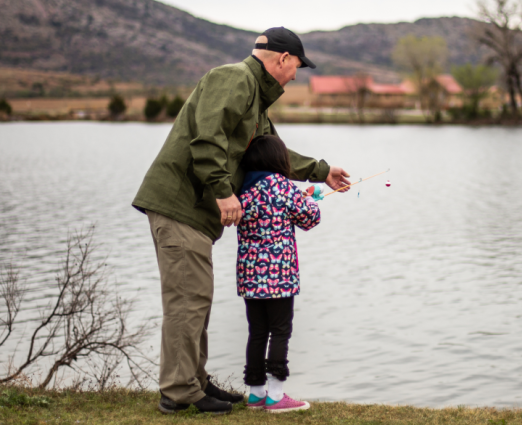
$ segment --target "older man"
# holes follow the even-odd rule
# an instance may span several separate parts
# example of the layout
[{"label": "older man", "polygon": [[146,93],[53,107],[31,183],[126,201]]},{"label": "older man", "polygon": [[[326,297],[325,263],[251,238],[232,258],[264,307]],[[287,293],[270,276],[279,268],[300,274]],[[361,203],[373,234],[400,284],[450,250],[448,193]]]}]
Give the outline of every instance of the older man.
[{"label": "older man", "polygon": [[[297,67],[316,67],[306,56],[300,39],[293,32],[281,27],[268,29],[256,41],[252,56],[237,64],[227,65],[213,69],[202,78],[182,109],[164,145],[147,173],[132,205],[148,215],[160,272],[163,312],[160,370],[160,388],[162,395],[159,408],[163,413],[174,413],[193,404],[202,412],[225,413],[230,411],[233,403],[242,401],[242,397],[220,390],[210,381],[205,368],[208,353],[207,342],[207,331],[213,295],[212,244],[221,237],[224,226],[238,225],[243,211],[236,195],[242,186],[244,174],[240,166],[240,161],[250,142],[256,135],[276,133],[266,111],[284,92],[283,87],[290,81],[295,79]],[[302,156],[290,150],[292,170],[296,180],[324,182],[336,189],[348,184],[348,174],[339,167],[331,167],[325,162]]]}]

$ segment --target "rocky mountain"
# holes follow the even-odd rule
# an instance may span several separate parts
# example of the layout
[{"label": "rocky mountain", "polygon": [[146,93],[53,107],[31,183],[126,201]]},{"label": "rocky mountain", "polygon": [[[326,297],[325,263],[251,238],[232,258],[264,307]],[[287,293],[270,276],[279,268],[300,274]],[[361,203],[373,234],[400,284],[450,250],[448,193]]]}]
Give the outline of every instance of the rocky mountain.
[{"label": "rocky mountain", "polygon": [[[165,85],[192,84],[211,68],[226,63],[237,62],[250,54],[256,35],[252,32],[212,23],[195,17],[178,9],[153,0],[0,0],[0,66],[95,75],[105,78],[140,81],[148,84]],[[419,35],[441,35],[447,39],[453,63],[479,60],[480,52],[469,46],[466,33],[473,23],[471,19],[455,18],[422,19],[413,23],[383,24],[364,24],[348,26],[338,31],[317,31],[302,35],[307,53],[318,65],[317,73],[327,74],[338,73],[345,74],[363,71],[384,82],[398,79],[390,60],[391,48],[400,37],[411,33]],[[300,81],[306,81],[312,70],[304,70],[298,74]]]},{"label": "rocky mountain", "polygon": [[2,41],[0,49],[0,64],[4,65],[85,74],[98,74],[105,78],[111,78],[139,80],[159,85],[195,81],[210,68],[228,62],[234,62],[247,54],[253,37],[252,33],[208,22],[177,9],[152,0],[0,0],[0,36]]},{"label": "rocky mountain", "polygon": [[452,64],[475,63],[480,61],[484,53],[471,39],[469,35],[473,27],[478,22],[472,19],[456,17],[444,17],[440,18],[428,18],[420,19],[412,23],[404,22],[393,24],[360,24],[347,26],[337,31],[317,31],[302,35],[302,39],[308,49],[321,51],[327,54],[350,58],[355,61],[371,65],[392,67],[391,53],[395,45],[400,38],[412,34],[419,37],[424,36],[440,36],[446,40],[449,52],[448,62]]}]

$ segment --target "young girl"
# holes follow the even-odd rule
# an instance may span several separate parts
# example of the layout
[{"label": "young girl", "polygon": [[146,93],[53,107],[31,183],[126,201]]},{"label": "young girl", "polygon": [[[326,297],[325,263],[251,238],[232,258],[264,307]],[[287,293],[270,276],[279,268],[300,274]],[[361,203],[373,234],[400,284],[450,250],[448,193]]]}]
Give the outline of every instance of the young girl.
[{"label": "young girl", "polygon": [[[276,136],[266,135],[254,139],[244,155],[242,165],[246,172],[240,198],[243,210],[243,216],[238,226],[237,288],[239,296],[244,297],[249,328],[244,382],[251,387],[247,406],[276,413],[310,408],[309,403],[294,400],[283,393],[283,383],[290,374],[287,364],[288,344],[292,330],[294,297],[300,293],[300,282],[294,224],[307,231],[320,223],[320,213],[317,203],[310,197],[304,198],[298,187],[289,180],[291,172],[289,154],[283,141]],[[269,337],[268,355],[265,361]],[[268,377],[268,387],[264,389]]]}]

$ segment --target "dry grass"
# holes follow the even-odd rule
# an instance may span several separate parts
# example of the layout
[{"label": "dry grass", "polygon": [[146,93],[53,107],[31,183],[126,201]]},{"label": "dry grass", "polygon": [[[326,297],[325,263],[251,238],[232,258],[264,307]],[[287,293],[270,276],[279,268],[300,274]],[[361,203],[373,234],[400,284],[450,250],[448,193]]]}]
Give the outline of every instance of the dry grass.
[{"label": "dry grass", "polygon": [[[278,123],[291,123],[302,124],[306,123],[323,124],[361,124],[359,117],[355,111],[344,108],[324,108],[306,107],[296,108],[279,106],[269,110],[269,115],[273,122]],[[383,111],[375,110],[365,110],[363,123],[368,124],[423,124],[427,122],[421,114],[406,110]]]},{"label": "dry grass", "polygon": [[71,94],[91,96],[106,95],[112,91],[124,93],[143,93],[145,89],[143,84],[135,82],[122,82],[103,80],[95,76],[80,75],[62,72],[54,72],[0,67],[0,97],[32,97],[42,95],[56,97],[66,96]]},{"label": "dry grass", "polygon": [[[72,111],[99,112],[107,113],[110,97],[101,97],[99,98],[65,98],[59,99],[43,98],[21,99],[10,99],[9,102],[13,109],[13,114],[32,114],[36,115],[40,114],[57,115],[63,115],[68,114]],[[125,98],[127,105],[129,114],[141,114],[146,102],[146,98],[142,96],[136,97]]]},{"label": "dry grass", "polygon": [[[259,411],[249,411],[243,406],[236,406],[231,415],[221,416],[200,415],[191,411],[173,415],[162,415],[157,409],[159,397],[157,392],[141,392],[117,389],[101,392],[44,391],[31,389],[8,389],[4,387],[0,399],[0,423],[5,424],[165,424],[177,423],[198,424],[206,423],[221,424],[316,424],[377,425],[416,425],[420,424],[439,425],[453,424],[466,425],[513,425],[522,424],[522,410],[507,410],[491,408],[474,408],[460,407],[440,409],[418,408],[407,406],[363,405],[319,402],[313,403],[310,410],[286,414],[274,415]],[[10,407],[6,407],[6,392],[12,400]],[[16,397],[22,398],[26,401],[16,405]]]}]

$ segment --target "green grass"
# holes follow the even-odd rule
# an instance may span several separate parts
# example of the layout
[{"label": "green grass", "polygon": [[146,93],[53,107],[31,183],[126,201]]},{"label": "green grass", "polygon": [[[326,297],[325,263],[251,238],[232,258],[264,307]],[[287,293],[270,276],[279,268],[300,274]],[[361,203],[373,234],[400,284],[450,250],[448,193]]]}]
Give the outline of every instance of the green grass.
[{"label": "green grass", "polygon": [[522,409],[468,408],[463,406],[440,409],[418,408],[407,406],[373,405],[361,405],[338,402],[313,402],[310,410],[276,415],[260,411],[250,411],[243,405],[235,406],[231,415],[217,416],[197,414],[193,409],[174,415],[162,415],[157,409],[159,396],[157,392],[116,389],[100,392],[52,391],[0,387],[0,424],[195,424],[298,424],[395,425],[416,425],[420,424],[441,425],[451,424],[466,425],[522,425]]}]

